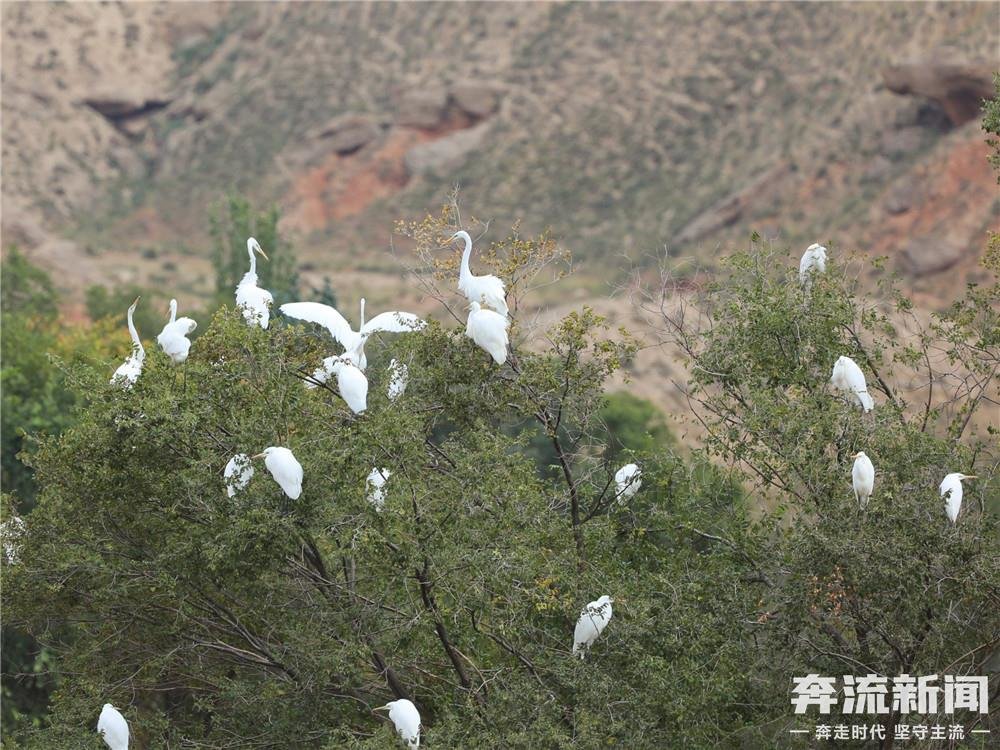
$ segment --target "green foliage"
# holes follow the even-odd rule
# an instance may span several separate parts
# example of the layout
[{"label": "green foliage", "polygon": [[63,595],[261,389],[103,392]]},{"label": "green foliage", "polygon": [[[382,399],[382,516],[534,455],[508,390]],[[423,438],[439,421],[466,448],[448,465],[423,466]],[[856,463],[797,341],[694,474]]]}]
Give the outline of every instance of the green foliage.
[{"label": "green foliage", "polygon": [[[853,673],[858,664],[883,673],[978,672],[1000,627],[995,518],[980,509],[996,494],[994,449],[969,429],[950,431],[954,414],[913,408],[894,384],[912,360],[885,310],[855,297],[836,264],[805,295],[792,272],[776,274],[774,259],[758,249],[732,258],[728,274],[703,296],[705,328],[671,327],[691,360],[691,392],[707,434],[708,451],[677,457],[662,419],[647,403],[626,394],[606,395],[603,384],[636,352],[635,341],[587,308],[567,316],[527,345],[515,317],[510,362],[499,368],[457,326],[431,322],[423,331],[370,342],[369,410],[359,417],[345,408],[335,386],[306,390],[301,381],[329,351],[329,342],[297,326],[249,327],[231,307],[218,311],[180,368],[154,350],[131,392],[107,385],[108,371],[77,363],[66,371],[71,391],[88,397],[77,423],[29,457],[41,487],[18,565],[4,567],[5,615],[58,653],[68,675],[55,698],[52,727],[17,734],[26,747],[83,747],[102,702],[122,706],[139,746],[240,745],[372,748],[394,746],[392,728],[370,710],[393,697],[411,697],[421,710],[427,747],[549,748],[774,746],[788,738],[790,675]],[[290,501],[260,462],[247,488],[228,498],[221,470],[234,453],[255,454],[271,444],[291,448],[304,468],[303,495]],[[551,242],[515,234],[496,243],[490,262],[521,289],[555,256]],[[839,354],[851,354],[884,390],[874,413],[864,416],[828,391],[829,370]],[[582,606],[606,592],[615,598],[614,618],[583,661],[571,657],[573,628]],[[983,346],[984,297],[972,295],[941,321],[953,343]],[[946,521],[935,487],[947,470],[982,474],[969,488],[957,527]],[[877,473],[875,496],[866,513],[858,510],[850,490],[850,453],[860,448],[872,455]],[[451,228],[448,212],[411,227],[420,257],[431,260]],[[628,455],[642,462],[643,489],[625,503],[615,497],[612,472]],[[406,395],[390,403],[385,362],[390,352],[411,370]],[[373,466],[391,470],[381,513],[368,502],[365,479]],[[555,471],[539,472],[531,441],[541,437]],[[450,292],[429,279],[429,292],[451,307]],[[970,392],[968,411],[975,416],[984,400]]]},{"label": "green foliage", "polygon": [[270,260],[257,259],[258,284],[272,293],[276,307],[285,302],[298,300],[298,283],[295,256],[291,247],[278,231],[279,210],[276,206],[264,211],[255,211],[248,200],[236,195],[231,195],[215,206],[210,218],[210,234],[213,242],[212,261],[216,275],[216,296],[219,304],[231,304],[235,288],[249,268],[247,241],[249,237],[256,237]]}]

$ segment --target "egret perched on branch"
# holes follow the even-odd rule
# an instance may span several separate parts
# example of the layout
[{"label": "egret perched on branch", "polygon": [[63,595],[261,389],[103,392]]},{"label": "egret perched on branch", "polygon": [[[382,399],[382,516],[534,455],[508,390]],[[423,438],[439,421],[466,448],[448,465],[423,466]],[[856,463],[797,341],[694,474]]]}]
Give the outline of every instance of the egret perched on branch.
[{"label": "egret perched on branch", "polygon": [[459,290],[467,297],[468,301],[484,305],[506,317],[510,314],[506,300],[506,291],[503,281],[494,275],[477,276],[472,274],[469,264],[472,248],[472,241],[470,235],[464,231],[458,231],[448,240],[462,239],[465,245],[460,267]]},{"label": "egret perched on branch", "polygon": [[619,469],[615,474],[616,494],[619,501],[623,503],[632,498],[638,491],[641,487],[641,471],[637,464],[633,463],[629,463]]},{"label": "egret perched on branch", "polygon": [[169,305],[170,319],[157,337],[157,341],[162,350],[168,355],[174,364],[183,363],[188,357],[191,342],[187,337],[196,329],[197,323],[189,317],[176,318],[177,300],[172,298]]},{"label": "egret perched on branch", "polygon": [[849,357],[841,356],[835,363],[831,379],[831,383],[839,390],[853,395],[859,405],[863,408],[866,413],[871,411],[874,404],[872,398],[868,392],[864,374],[858,365]]},{"label": "egret perched on branch", "polygon": [[414,749],[419,748],[420,740],[420,715],[414,704],[407,699],[400,699],[374,709],[375,710],[387,710],[397,732],[408,748]]},{"label": "egret perched on branch", "polygon": [[257,286],[256,260],[255,253],[260,254],[266,261],[268,258],[255,238],[251,237],[247,241],[247,247],[250,263],[250,270],[243,276],[236,289],[236,305],[241,311],[248,325],[258,325],[267,330],[269,323],[270,307],[273,303],[273,298],[270,292]]},{"label": "egret perched on branch", "polygon": [[111,704],[107,703],[103,707],[97,726],[97,731],[111,750],[128,750],[129,740],[129,730],[128,725],[122,714]]},{"label": "egret perched on branch", "polygon": [[16,514],[12,514],[10,518],[0,524],[0,543],[2,543],[3,553],[7,564],[12,565],[17,563],[19,552],[19,539],[24,534],[26,527],[24,520]]},{"label": "egret perched on branch", "polygon": [[363,347],[368,337],[377,332],[403,333],[419,330],[427,323],[412,313],[396,311],[382,313],[365,322],[365,298],[360,299],[360,329],[355,331],[348,322],[335,308],[321,303],[311,302],[299,302],[283,304],[280,309],[283,314],[296,319],[319,324],[325,327],[336,341],[349,353],[355,353],[355,364],[362,370],[366,369],[367,361]]},{"label": "egret perched on branch", "polygon": [[962,480],[971,479],[977,479],[976,475],[965,475],[961,473],[949,473],[943,480],[940,486],[940,493],[945,502],[945,510],[950,520],[953,524],[957,523],[957,519],[960,509],[963,497],[963,491]]},{"label": "egret perched on branch", "polygon": [[824,273],[826,269],[827,250],[824,246],[814,243],[809,246],[801,257],[799,271],[800,282],[808,288],[811,287],[812,279],[812,275],[817,274]]},{"label": "egret perched on branch", "polygon": [[612,617],[612,604],[615,600],[605,594],[597,600],[588,603],[582,612],[575,628],[574,636],[573,655],[579,655],[579,659],[584,659],[586,652],[603,631]]},{"label": "egret perched on branch", "polygon": [[509,319],[505,316],[492,310],[482,308],[478,302],[472,301],[470,305],[470,310],[467,321],[466,335],[489,354],[498,365],[503,365],[507,357]]},{"label": "egret perched on branch", "polygon": [[391,471],[384,468],[373,468],[367,477],[366,484],[368,488],[367,500],[380,512],[383,508],[385,496],[385,484],[391,476]]},{"label": "egret perched on branch", "polygon": [[387,391],[389,400],[394,401],[403,395],[408,384],[408,368],[406,364],[399,362],[395,359],[392,359],[389,365],[388,370],[390,377]]},{"label": "egret perched on branch", "polygon": [[242,452],[233,456],[227,464],[224,470],[224,476],[227,487],[227,495],[231,498],[239,491],[245,488],[255,473],[250,457]]},{"label": "egret perched on branch", "polygon": [[331,375],[336,375],[339,393],[352,411],[357,414],[365,412],[367,408],[368,381],[363,371],[357,366],[358,351],[325,358],[321,367],[316,369],[305,382],[307,388],[316,388],[318,383],[325,383]]},{"label": "egret perched on branch", "polygon": [[865,509],[873,492],[875,473],[873,464],[869,457],[863,452],[858,452],[852,456],[855,460],[852,470],[852,476],[853,488],[861,509]]},{"label": "egret perched on branch", "polygon": [[266,468],[288,497],[294,500],[299,498],[302,490],[303,470],[300,464],[289,449],[282,447],[272,447],[265,448],[262,453],[254,455],[251,459],[264,458]]},{"label": "egret perched on branch", "polygon": [[133,314],[141,297],[137,297],[127,310],[127,323],[132,342],[132,352],[122,365],[117,368],[110,382],[129,390],[137,380],[142,370],[145,356],[145,352],[133,321]]}]

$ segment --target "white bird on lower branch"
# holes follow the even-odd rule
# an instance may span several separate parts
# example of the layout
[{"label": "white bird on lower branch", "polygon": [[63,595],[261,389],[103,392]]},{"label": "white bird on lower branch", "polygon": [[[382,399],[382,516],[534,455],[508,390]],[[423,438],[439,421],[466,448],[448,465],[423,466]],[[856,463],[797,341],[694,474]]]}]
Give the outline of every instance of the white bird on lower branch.
[{"label": "white bird on lower branch", "polygon": [[265,466],[288,497],[294,500],[299,498],[302,490],[303,468],[294,456],[291,450],[283,447],[272,447],[267,448],[262,452],[251,457],[253,459],[264,458]]},{"label": "white bird on lower branch", "polygon": [[414,749],[419,748],[420,740],[420,725],[421,721],[419,712],[413,703],[407,699],[400,699],[374,709],[375,710],[385,710],[389,712],[389,718],[393,723],[398,734],[408,748]]},{"label": "white bird on lower branch", "polygon": [[588,603],[582,612],[575,628],[574,637],[573,654],[578,655],[580,659],[584,659],[586,652],[603,631],[611,619],[613,598],[603,594],[598,600]]}]

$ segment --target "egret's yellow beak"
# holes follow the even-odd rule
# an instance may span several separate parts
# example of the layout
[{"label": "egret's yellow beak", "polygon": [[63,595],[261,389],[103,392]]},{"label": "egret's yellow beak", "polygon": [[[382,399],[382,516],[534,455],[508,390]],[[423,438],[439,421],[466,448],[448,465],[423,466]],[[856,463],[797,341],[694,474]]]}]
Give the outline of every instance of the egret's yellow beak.
[{"label": "egret's yellow beak", "polygon": [[266,454],[264,452],[251,456],[251,460],[252,460],[265,457]]}]

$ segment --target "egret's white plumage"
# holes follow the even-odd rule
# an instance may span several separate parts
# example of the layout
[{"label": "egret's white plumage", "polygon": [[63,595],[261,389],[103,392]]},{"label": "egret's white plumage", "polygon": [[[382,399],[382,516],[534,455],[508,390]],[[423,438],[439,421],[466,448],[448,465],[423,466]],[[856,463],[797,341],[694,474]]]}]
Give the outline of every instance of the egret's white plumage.
[{"label": "egret's white plumage", "polygon": [[251,459],[247,454],[240,453],[233,456],[227,464],[224,470],[224,476],[227,487],[227,494],[230,498],[247,486],[254,474],[254,470]]},{"label": "egret's white plumage", "polygon": [[122,365],[117,368],[111,380],[112,384],[120,386],[129,390],[137,380],[142,370],[145,356],[145,352],[133,321],[133,314],[141,297],[137,297],[130,306],[127,313],[127,323],[132,342],[132,352]]},{"label": "egret's white plumage", "polygon": [[97,731],[111,750],[128,750],[129,740],[129,730],[128,725],[124,717],[111,703],[104,705],[98,721]]},{"label": "egret's white plumage", "polygon": [[963,491],[962,480],[967,479],[973,479],[978,478],[974,475],[965,475],[961,473],[950,473],[944,477],[940,487],[940,493],[942,498],[945,502],[945,510],[948,517],[953,524],[957,523],[957,518],[959,514],[963,497]]},{"label": "egret's white plumage", "polygon": [[369,474],[366,481],[368,490],[367,499],[378,511],[382,510],[385,498],[385,484],[391,476],[391,471],[384,468],[373,468]]},{"label": "egret's white plumage", "polygon": [[470,303],[470,310],[467,321],[466,335],[489,354],[498,365],[503,365],[507,356],[509,319],[503,315],[490,309],[483,309],[476,301]]},{"label": "egret's white plumage", "polygon": [[157,341],[162,350],[168,355],[174,364],[181,364],[187,359],[191,344],[187,337],[196,329],[197,324],[193,319],[186,317],[176,318],[177,304],[176,299],[171,299],[169,307],[170,313],[170,319],[157,337]]},{"label": "egret's white plumage", "polygon": [[580,659],[584,658],[586,652],[603,631],[612,617],[612,604],[614,600],[605,594],[597,600],[588,603],[582,612],[575,628],[574,635],[573,654],[578,655]]},{"label": "egret's white plumage", "polygon": [[395,359],[392,359],[389,365],[388,370],[390,378],[387,391],[389,400],[394,401],[403,395],[408,384],[408,368],[406,364],[399,362]]},{"label": "egret's white plumage", "polygon": [[799,271],[800,281],[803,285],[810,286],[813,274],[820,274],[826,271],[827,249],[823,246],[813,242],[806,250],[801,257]]},{"label": "egret's white plumage", "polygon": [[0,543],[2,543],[4,557],[7,563],[12,565],[17,563],[20,548],[19,544],[19,540],[23,535],[26,529],[25,521],[17,514],[12,514],[10,518],[0,523]]},{"label": "egret's white plumage", "polygon": [[857,501],[862,509],[866,508],[873,492],[875,471],[872,461],[864,452],[858,452],[853,456],[855,460],[852,469],[852,482]]},{"label": "egret's white plumage", "polygon": [[418,710],[412,702],[406,699],[398,699],[374,710],[387,710],[397,732],[408,748],[414,749],[419,748],[420,740],[420,716]]},{"label": "egret's white plumage", "polygon": [[864,374],[858,365],[850,357],[842,356],[835,362],[830,383],[841,392],[851,394],[866,413],[871,411],[874,405],[873,400],[868,391]]},{"label": "egret's white plumage", "polygon": [[638,492],[641,487],[641,470],[636,463],[629,463],[620,468],[615,474],[616,494],[619,502],[624,502],[630,499]]},{"label": "egret's white plumage", "polygon": [[355,358],[357,366],[362,370],[366,369],[367,363],[364,348],[367,338],[377,332],[401,333],[419,330],[427,324],[415,314],[399,311],[384,312],[376,316],[369,321],[365,322],[365,298],[360,300],[360,329],[354,330],[343,316],[335,308],[321,303],[311,302],[286,303],[280,307],[281,312],[290,317],[324,326],[335,340],[344,348],[345,352],[357,353]]},{"label": "egret's white plumage", "polygon": [[256,252],[266,259],[266,255],[256,239],[252,237],[247,240],[247,247],[251,269],[243,276],[236,289],[236,305],[249,325],[257,325],[266,330],[269,324],[270,307],[273,303],[273,298],[270,292],[257,286],[258,278],[256,271]]},{"label": "egret's white plumage", "polygon": [[264,458],[266,468],[288,497],[294,500],[299,498],[302,490],[303,470],[301,465],[289,449],[282,447],[272,447],[265,448],[262,453],[252,456],[252,459]]},{"label": "egret's white plumage", "polygon": [[458,231],[449,240],[461,239],[464,243],[464,250],[461,262],[458,288],[467,297],[468,301],[480,304],[492,309],[505,317],[509,316],[509,310],[506,301],[506,291],[503,281],[494,275],[477,276],[472,274],[469,264],[472,248],[472,241],[470,235],[464,231]]}]

